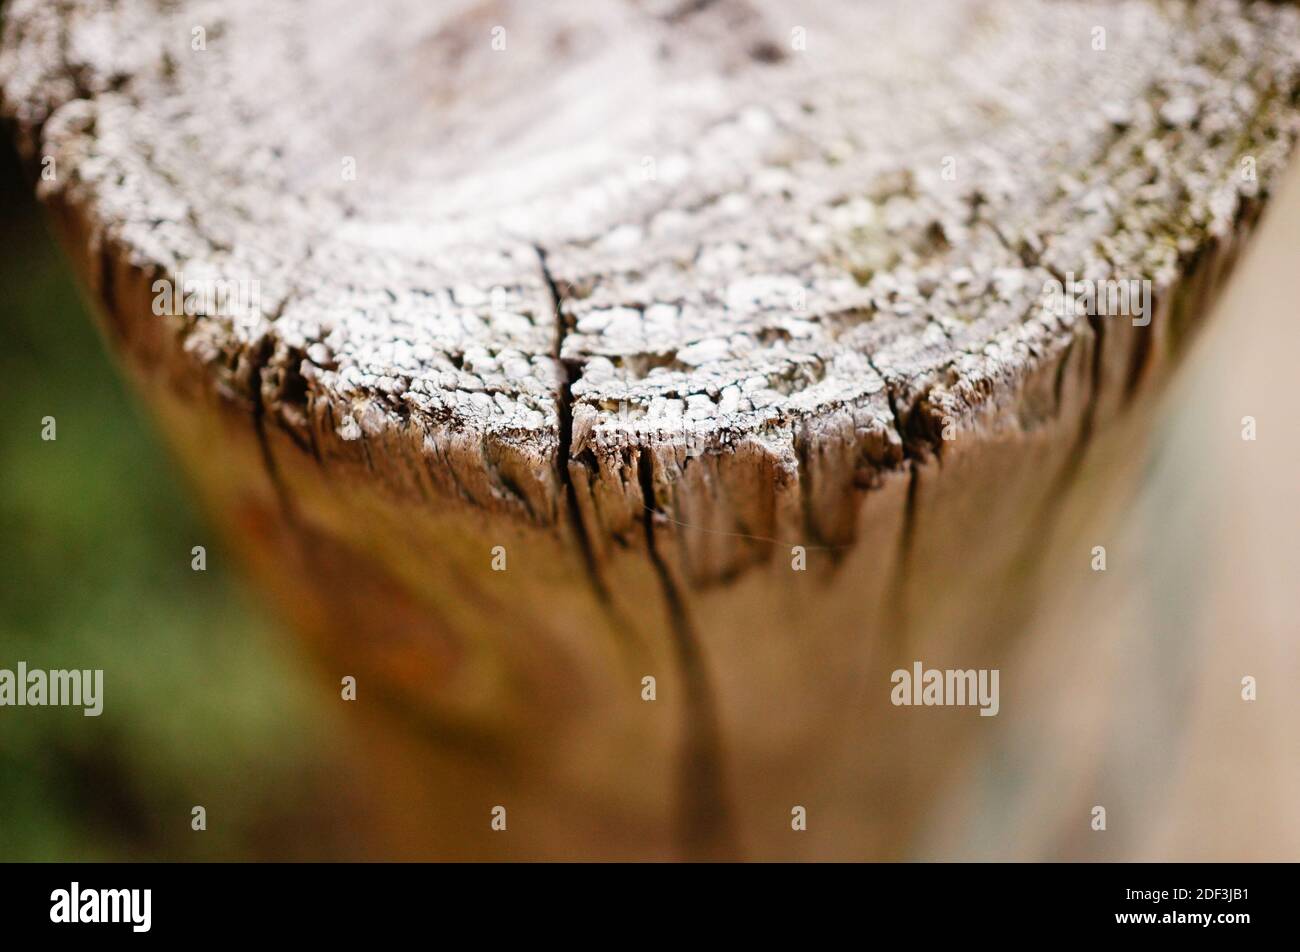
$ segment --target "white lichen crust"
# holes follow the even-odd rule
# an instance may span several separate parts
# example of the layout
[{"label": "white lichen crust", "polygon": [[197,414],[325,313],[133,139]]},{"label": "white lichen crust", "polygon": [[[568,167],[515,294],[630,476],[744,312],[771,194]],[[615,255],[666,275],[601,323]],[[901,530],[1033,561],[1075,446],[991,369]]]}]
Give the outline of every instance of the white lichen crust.
[{"label": "white lichen crust", "polygon": [[[547,527],[573,507],[595,550],[639,531],[647,505],[663,519],[761,539],[773,535],[781,498],[798,499],[809,538],[851,543],[856,495],[952,439],[1006,427],[1029,430],[1071,405],[1095,414],[1098,392],[1074,401],[1066,390],[1099,384],[1069,375],[1047,396],[1032,379],[1059,375],[1074,347],[1101,352],[1105,325],[1045,307],[1043,289],[1055,276],[1152,281],[1157,301],[1170,295],[1208,244],[1232,233],[1285,161],[1295,138],[1300,17],[1293,6],[1234,2],[825,2],[803,9],[775,0],[698,3],[401,3],[113,0],[16,0],[8,6],[0,76],[5,106],[34,161],[52,157],[57,176],[39,185],[44,196],[76,210],[98,248],[153,278],[257,280],[263,311],[255,316],[192,315],[180,331],[182,348],[221,391],[250,402],[322,462],[364,459],[380,479]],[[1168,327],[1103,354],[1131,382],[1177,335]],[[700,578],[727,572],[745,555],[716,549],[693,564]]]}]

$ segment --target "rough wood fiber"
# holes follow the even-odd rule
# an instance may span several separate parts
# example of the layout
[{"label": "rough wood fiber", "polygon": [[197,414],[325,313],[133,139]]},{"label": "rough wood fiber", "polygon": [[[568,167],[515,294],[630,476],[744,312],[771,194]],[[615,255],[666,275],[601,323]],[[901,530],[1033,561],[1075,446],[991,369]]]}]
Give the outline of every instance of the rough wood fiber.
[{"label": "rough wood fiber", "polygon": [[[40,182],[129,365],[222,514],[256,512],[244,543],[330,660],[367,665],[407,719],[429,718],[430,735],[482,751],[501,740],[545,823],[528,848],[543,856],[591,847],[616,855],[884,855],[903,849],[919,792],[937,776],[881,728],[888,671],[898,659],[974,663],[1008,626],[1006,607],[986,596],[1022,571],[1092,437],[1155,385],[1210,298],[1296,138],[1300,18],[1291,6],[1227,2],[1008,2],[706,3],[199,3],[16,0],[7,10],[0,89],[31,160],[54,159],[55,179]],[[1045,283],[1066,276],[1153,282],[1152,324],[1046,307]],[[259,281],[261,314],[155,316],[152,281],[177,276]],[[790,841],[789,807],[817,809],[821,832]],[[660,702],[639,701],[642,674],[666,683]],[[510,553],[503,579],[486,571],[493,545]],[[376,648],[371,633],[397,631],[405,646]],[[808,572],[790,571],[794,545],[807,549]]]}]

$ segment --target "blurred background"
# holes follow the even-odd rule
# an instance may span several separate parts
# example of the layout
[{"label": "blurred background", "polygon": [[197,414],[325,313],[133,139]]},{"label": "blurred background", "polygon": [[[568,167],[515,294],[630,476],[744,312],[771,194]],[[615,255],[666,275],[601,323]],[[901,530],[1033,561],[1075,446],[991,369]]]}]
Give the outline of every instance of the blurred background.
[{"label": "blurred background", "polygon": [[[51,236],[6,134],[0,153],[0,395],[0,668],[104,668],[113,717],[85,717],[79,707],[0,708],[0,860],[245,858],[326,855],[337,846],[329,834],[340,826],[324,814],[346,800],[346,756],[331,746],[327,698],[309,693],[308,676],[292,660],[294,649],[238,584],[218,538],[199,518],[185,483],[108,358],[74,276]],[[209,827],[200,837],[189,828],[193,805],[206,807]],[[191,547],[207,546],[207,571],[191,571]],[[41,419],[56,417],[57,440],[41,440]]]},{"label": "blurred background", "polygon": [[[186,484],[108,359],[70,269],[51,238],[6,137],[0,150],[0,395],[0,667],[104,667],[114,717],[86,718],[78,708],[0,709],[0,860],[363,857],[380,848],[363,831],[367,807],[331,678],[319,677],[242,586],[217,537],[194,510]],[[1002,705],[1033,705],[1039,717],[1000,718],[929,818],[913,855],[925,858],[1297,859],[1300,855],[1300,436],[1295,389],[1300,357],[1300,177],[1294,169],[1209,323],[1164,398],[1150,453],[1124,461],[1139,472],[1137,496],[1107,511],[1086,507],[1070,517],[1023,641],[1036,697],[1007,697]],[[1097,836],[1087,826],[1092,804],[1107,805],[1109,829]],[[199,837],[190,830],[191,807],[206,807],[209,829]],[[1108,571],[1090,571],[1091,546],[1107,545]],[[207,546],[207,572],[191,571],[191,547]],[[1241,700],[1241,677],[1258,680],[1258,700]],[[45,416],[57,418],[58,440],[39,438]],[[1244,416],[1255,417],[1258,439],[1242,440]]]},{"label": "blurred background", "polygon": [[[1300,414],[1295,392],[1300,353],[1300,167],[1293,161],[1218,301],[1192,341],[1156,405],[1152,432],[1134,442],[1110,433],[1084,463],[1081,482],[1097,486],[1121,468],[1133,489],[1103,498],[1083,492],[1060,523],[1046,555],[1043,584],[1020,641],[1021,688],[1014,696],[1004,683],[1003,713],[986,743],[974,746],[929,820],[917,856],[961,859],[1107,859],[1154,861],[1300,860]],[[1107,810],[1107,830],[1095,833],[1087,819],[1098,804]],[[1107,571],[1093,572],[1090,560],[1097,544],[1107,548]],[[1257,682],[1256,700],[1242,697],[1245,676]],[[1255,440],[1242,439],[1247,417],[1254,421]]]}]

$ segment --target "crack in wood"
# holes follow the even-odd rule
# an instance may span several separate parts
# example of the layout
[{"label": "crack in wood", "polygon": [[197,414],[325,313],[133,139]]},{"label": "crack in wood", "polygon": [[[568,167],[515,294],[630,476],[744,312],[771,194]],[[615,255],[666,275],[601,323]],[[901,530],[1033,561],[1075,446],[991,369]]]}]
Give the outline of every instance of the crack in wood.
[{"label": "crack in wood", "polygon": [[556,409],[558,420],[558,447],[556,457],[557,475],[562,487],[569,525],[579,548],[588,579],[600,602],[607,607],[612,604],[609,592],[597,565],[591,539],[582,514],[570,468],[572,456],[573,405],[572,384],[580,373],[579,363],[565,361],[562,355],[564,341],[570,330],[564,313],[562,296],[558,285],[549,268],[545,249],[539,245],[534,245],[540,268],[552,302],[556,327],[553,354],[559,380],[556,398]]},{"label": "crack in wood", "polygon": [[714,699],[701,649],[701,642],[669,567],[659,551],[654,524],[658,510],[654,488],[653,455],[642,447],[637,460],[638,476],[644,501],[643,520],[648,555],[658,579],[669,613],[670,629],[684,689],[686,712],[683,743],[679,764],[679,804],[682,842],[688,859],[701,859],[736,855],[735,836],[722,775],[721,735]]},{"label": "crack in wood", "polygon": [[251,419],[264,471],[271,485],[285,522],[291,527],[297,527],[299,523],[296,507],[279,472],[267,431],[265,398],[262,389],[262,374],[274,354],[274,341],[268,336],[262,339],[257,347],[250,348],[247,352],[252,360],[249,370],[249,398],[251,402]]},{"label": "crack in wood", "polygon": [[[657,511],[654,505],[652,457],[644,451],[638,461],[638,474],[644,498],[643,518],[646,546],[669,621],[668,627],[683,686],[685,716],[678,762],[678,806],[681,848],[689,858],[702,858],[732,854],[730,826],[721,787],[721,762],[719,734],[711,689],[696,634],[671,572],[658,551],[653,522]],[[556,322],[555,361],[560,374],[557,400],[560,433],[557,464],[571,527],[580,546],[587,576],[603,607],[610,613],[616,631],[627,632],[627,623],[614,604],[600,572],[577,497],[577,491],[569,468],[572,463],[572,385],[581,372],[580,362],[562,359],[563,343],[570,330],[564,311],[562,292],[548,266],[545,248],[534,246],[554,305]]]}]

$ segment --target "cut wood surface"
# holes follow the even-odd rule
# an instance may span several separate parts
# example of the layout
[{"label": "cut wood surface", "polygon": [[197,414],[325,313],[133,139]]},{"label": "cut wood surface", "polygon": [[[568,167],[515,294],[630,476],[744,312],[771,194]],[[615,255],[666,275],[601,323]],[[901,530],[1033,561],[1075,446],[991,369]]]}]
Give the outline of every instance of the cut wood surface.
[{"label": "cut wood surface", "polygon": [[[1141,434],[1143,406],[1202,317],[1291,152],[1300,124],[1300,16],[1292,5],[1230,2],[850,2],[481,3],[14,1],[6,11],[0,79],[4,105],[70,250],[106,312],[108,334],[194,473],[211,507],[333,671],[375,684],[391,719],[416,725],[461,787],[435,803],[453,829],[428,847],[447,855],[506,849],[488,837],[487,810],[512,790],[518,855],[902,856],[971,719],[950,711],[925,722],[889,704],[889,671],[902,665],[998,666],[1039,547],[1086,456],[1104,433]],[[1070,279],[1151,284],[1146,316],[1053,306],[1044,290]],[[159,282],[257,282],[258,309],[156,308]],[[791,838],[794,805],[818,820]]]}]

